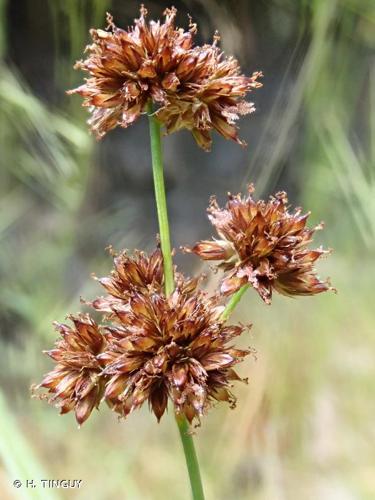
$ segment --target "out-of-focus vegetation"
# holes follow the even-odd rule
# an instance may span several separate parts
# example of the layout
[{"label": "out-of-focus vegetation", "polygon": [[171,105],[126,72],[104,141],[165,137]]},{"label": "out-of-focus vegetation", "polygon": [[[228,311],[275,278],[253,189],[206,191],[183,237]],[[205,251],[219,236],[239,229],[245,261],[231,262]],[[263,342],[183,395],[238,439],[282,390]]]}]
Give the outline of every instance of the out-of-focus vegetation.
[{"label": "out-of-focus vegetation", "polygon": [[[369,500],[375,498],[375,440],[373,382],[375,375],[374,287],[375,265],[375,73],[374,60],[375,6],[372,0],[333,0],[209,1],[187,0],[175,4],[181,10],[180,23],[185,23],[187,11],[199,22],[201,39],[208,39],[215,28],[220,29],[224,49],[236,54],[246,70],[264,69],[264,88],[253,95],[259,112],[242,125],[242,135],[251,144],[246,152],[218,138],[210,156],[199,151],[187,135],[166,138],[168,193],[175,247],[211,234],[203,212],[209,193],[242,190],[247,182],[254,181],[260,197],[280,188],[289,190],[291,202],[312,209],[314,221],[327,221],[319,242],[336,250],[321,267],[321,275],[329,275],[340,293],[297,300],[275,297],[273,307],[264,306],[250,291],[234,316],[254,323],[251,338],[242,341],[259,349],[258,360],[242,364],[241,373],[249,376],[249,385],[236,387],[238,406],[233,412],[221,406],[209,414],[196,434],[208,499],[305,500]],[[58,418],[56,410],[29,397],[29,384],[38,381],[51,364],[40,354],[56,339],[50,322],[80,308],[79,296],[91,297],[99,291],[89,274],[107,272],[111,264],[103,249],[107,244],[128,248],[152,246],[156,227],[145,122],[112,134],[98,145],[89,137],[79,99],[65,97],[64,91],[82,78],[71,69],[88,40],[88,27],[104,25],[105,10],[112,9],[119,25],[129,25],[139,9],[136,1],[72,0],[0,1],[0,290],[0,485],[2,498],[153,499],[188,499],[189,493],[184,463],[172,414],[158,426],[146,409],[119,423],[108,410],[97,413],[78,431],[72,415]],[[83,479],[81,490],[14,489],[13,479]],[[165,4],[149,1],[150,15],[159,16]],[[179,257],[179,262],[192,271],[196,260]]]}]

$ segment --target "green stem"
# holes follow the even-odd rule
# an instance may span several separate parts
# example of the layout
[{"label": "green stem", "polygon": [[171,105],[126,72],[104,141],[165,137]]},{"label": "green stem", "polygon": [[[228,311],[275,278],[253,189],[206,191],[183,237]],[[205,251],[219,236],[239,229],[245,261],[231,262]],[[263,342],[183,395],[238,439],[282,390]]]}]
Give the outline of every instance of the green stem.
[{"label": "green stem", "polygon": [[[149,121],[153,175],[159,227],[161,249],[163,257],[164,270],[165,292],[167,296],[173,292],[174,286],[174,278],[169,226],[164,179],[160,124],[153,115],[153,108],[150,102],[147,109]],[[176,419],[184,451],[192,492],[193,500],[204,500],[204,496],[200,473],[199,465],[194,445],[193,439],[189,432],[189,425],[184,415],[176,415]]]},{"label": "green stem", "polygon": [[237,292],[233,294],[230,300],[226,306],[221,316],[221,319],[225,321],[227,320],[243,296],[250,286],[251,285],[247,284],[243,286],[237,291]]},{"label": "green stem", "polygon": [[190,434],[190,429],[186,418],[182,415],[176,415],[176,420],[180,434],[180,436],[183,447],[191,485],[192,494],[193,500],[204,500],[204,495],[198,460],[192,436]]},{"label": "green stem", "polygon": [[164,178],[163,167],[163,162],[160,125],[156,119],[152,114],[152,104],[150,103],[147,110],[148,111],[152,159],[152,163],[154,186],[159,226],[161,250],[163,257],[165,288],[166,295],[170,295],[173,291],[174,287],[174,278],[172,256],[168,216],[166,198]]}]

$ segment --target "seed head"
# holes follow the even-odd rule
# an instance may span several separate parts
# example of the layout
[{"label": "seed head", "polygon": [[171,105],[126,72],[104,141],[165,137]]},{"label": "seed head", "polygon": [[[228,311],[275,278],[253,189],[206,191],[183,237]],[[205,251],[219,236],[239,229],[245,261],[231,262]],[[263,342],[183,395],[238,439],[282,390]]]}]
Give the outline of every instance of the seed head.
[{"label": "seed head", "polygon": [[[164,285],[163,260],[161,249],[157,248],[149,255],[145,252],[136,250],[133,255],[129,255],[125,250],[118,254],[112,251],[114,267],[109,276],[97,279],[109,294],[104,297],[98,297],[93,301],[87,303],[97,310],[102,312],[107,313],[107,318],[113,316],[113,307],[117,305],[123,305],[127,303],[129,298],[136,293],[146,295],[152,293],[163,293]],[[174,278],[177,285],[185,294],[194,291],[201,278],[187,279],[174,268]]]},{"label": "seed head", "polygon": [[218,266],[226,272],[221,283],[221,292],[225,295],[232,294],[244,285],[250,283],[266,303],[270,305],[273,290],[288,296],[303,295],[312,295],[333,289],[327,281],[321,281],[315,272],[314,264],[321,256],[330,252],[321,248],[312,250],[307,247],[311,242],[315,231],[322,228],[322,223],[311,229],[305,227],[309,214],[302,214],[300,208],[296,208],[293,212],[289,211],[287,196],[285,192],[278,193],[267,201],[254,201],[252,197],[253,186],[249,185],[249,193],[246,197],[229,195],[225,208],[220,208],[215,198],[211,199],[208,211],[210,220],[219,235],[220,240],[204,241],[199,242],[192,248],[186,248],[186,252],[191,252],[206,260],[220,261]]},{"label": "seed head", "polygon": [[125,31],[114,24],[111,14],[107,14],[108,25],[106,30],[94,29],[90,31],[93,43],[86,48],[87,58],[77,62],[75,68],[86,71],[89,75],[84,84],[68,93],[79,94],[84,98],[83,105],[89,107],[91,117],[88,122],[95,135],[100,138],[116,126],[127,127],[133,123],[145,109],[148,102],[152,101],[157,109],[156,115],[168,133],[185,128],[191,130],[198,144],[208,151],[211,144],[210,131],[214,129],[222,135],[243,144],[238,138],[235,123],[239,116],[254,111],[254,105],[243,100],[247,93],[262,85],[257,81],[262,75],[259,71],[248,77],[241,74],[238,62],[233,57],[225,57],[217,46],[217,35],[211,45],[193,46],[193,39],[197,26],[190,21],[188,32],[174,26],[177,10],[173,8],[164,10],[164,23],[152,21],[146,22],[147,11],[142,5],[139,18],[134,21],[134,26]]},{"label": "seed head", "polygon": [[176,290],[167,298],[163,292],[162,261],[160,252],[157,248],[150,256],[141,251],[129,256],[126,251],[114,256],[114,269],[110,277],[99,280],[108,292],[108,296],[98,298],[90,304],[103,315],[103,323],[100,327],[87,315],[71,316],[73,327],[62,324],[55,324],[62,337],[48,354],[58,364],[35,389],[46,388],[52,395],[48,402],[56,403],[63,414],[75,409],[77,421],[82,424],[102,399],[115,411],[124,417],[147,401],[159,421],[162,416],[170,399],[177,414],[185,414],[189,421],[198,420],[215,401],[227,401],[232,407],[236,402],[231,390],[232,380],[241,380],[232,367],[251,351],[234,348],[230,341],[243,332],[244,326],[227,326],[221,318],[223,308],[220,295],[210,297],[198,288],[200,278],[187,279],[175,270]]},{"label": "seed head", "polygon": [[130,295],[136,292],[141,293],[146,293],[149,291],[162,291],[164,282],[163,271],[163,259],[161,251],[158,247],[149,257],[145,252],[135,251],[133,255],[129,255],[127,251],[123,251],[119,254],[112,252],[113,256],[114,268],[109,276],[97,279],[104,288],[105,288],[109,295],[105,297],[99,297],[89,304],[96,309],[105,312],[112,312],[112,306],[118,303],[122,304],[127,301]]},{"label": "seed head", "polygon": [[[81,424],[89,417],[93,409],[98,406],[104,389],[101,373],[102,369],[96,356],[104,349],[105,339],[96,323],[87,315],[82,314],[77,316],[69,316],[74,326],[69,326],[65,324],[55,323],[55,328],[60,334],[62,338],[57,341],[54,349],[46,352],[57,364],[55,368],[45,376],[41,383],[34,389],[46,388],[52,396],[48,401],[54,403],[59,408],[61,415],[74,410],[77,422]],[[38,397],[45,398],[42,394]]]},{"label": "seed head", "polygon": [[210,297],[196,288],[185,293],[180,286],[168,297],[161,293],[140,294],[136,292],[123,307],[118,304],[113,306],[114,317],[111,325],[106,328],[107,350],[98,357],[105,365],[104,373],[109,379],[105,391],[105,397],[114,410],[124,417],[147,401],[158,420],[163,416],[170,398],[177,414],[184,414],[190,422],[201,417],[214,401],[227,401],[233,406],[235,399],[230,389],[232,380],[240,379],[232,368],[250,351],[235,349],[230,342],[244,331],[244,326],[225,326],[220,318],[223,307],[219,306],[219,297]]}]

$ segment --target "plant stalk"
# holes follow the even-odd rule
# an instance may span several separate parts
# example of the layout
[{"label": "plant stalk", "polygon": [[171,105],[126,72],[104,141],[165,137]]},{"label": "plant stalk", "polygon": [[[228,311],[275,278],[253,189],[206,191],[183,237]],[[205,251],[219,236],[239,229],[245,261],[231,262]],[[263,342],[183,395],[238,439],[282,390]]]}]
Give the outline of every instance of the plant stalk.
[{"label": "plant stalk", "polygon": [[190,430],[186,417],[183,415],[176,415],[176,420],[178,427],[183,447],[190,479],[193,500],[204,500],[204,495],[198,460],[192,436],[189,434]]},{"label": "plant stalk", "polygon": [[[173,292],[174,288],[174,278],[170,235],[164,179],[162,150],[160,125],[157,120],[153,115],[153,105],[149,103],[147,109],[149,122],[153,177],[160,236],[160,244],[163,257],[164,271],[165,292],[167,296]],[[189,425],[184,415],[175,415],[184,451],[191,487],[193,500],[204,500],[204,496],[198,461],[192,436],[189,433]]]},{"label": "plant stalk", "polygon": [[160,126],[153,114],[152,104],[150,102],[147,109],[149,119],[150,137],[152,160],[152,165],[154,186],[159,228],[161,249],[163,257],[163,263],[165,287],[165,292],[167,296],[173,292],[174,286],[174,279],[171,244],[166,198],[164,176]]},{"label": "plant stalk", "polygon": [[226,306],[221,316],[222,320],[226,321],[232,313],[233,311],[240,301],[242,297],[249,288],[250,286],[251,285],[247,284],[241,287],[236,293],[234,293]]}]

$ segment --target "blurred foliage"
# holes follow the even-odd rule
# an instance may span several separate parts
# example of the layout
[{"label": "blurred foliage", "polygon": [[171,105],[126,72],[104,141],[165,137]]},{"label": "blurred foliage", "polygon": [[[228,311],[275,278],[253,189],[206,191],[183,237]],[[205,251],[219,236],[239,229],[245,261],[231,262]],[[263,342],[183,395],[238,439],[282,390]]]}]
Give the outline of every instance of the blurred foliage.
[{"label": "blurred foliage", "polygon": [[[259,349],[258,361],[242,364],[242,374],[249,374],[249,386],[237,388],[239,406],[233,413],[220,406],[205,419],[196,439],[203,467],[208,499],[276,499],[369,500],[375,497],[374,408],[372,385],[375,376],[373,290],[375,235],[375,77],[374,58],[375,8],[373,0],[272,0],[268,2],[191,0],[175,3],[182,13],[191,12],[201,28],[200,36],[207,39],[217,26],[222,35],[224,49],[235,53],[247,67],[265,69],[263,93],[253,95],[259,111],[247,129],[251,148],[238,158],[236,146],[218,141],[211,156],[197,153],[190,142],[168,137],[167,146],[170,206],[176,246],[209,234],[202,209],[209,193],[243,188],[248,181],[255,182],[259,197],[281,187],[291,192],[290,201],[312,209],[315,220],[325,219],[328,228],[320,235],[322,243],[336,249],[320,271],[331,276],[340,294],[295,301],[277,297],[269,309],[249,292],[235,317],[254,323],[251,339],[243,339]],[[120,25],[130,24],[138,9],[137,2],[93,0],[0,0],[0,275],[1,386],[0,403],[0,484],[3,498],[71,498],[188,499],[184,463],[171,415],[158,426],[145,410],[131,416],[127,422],[118,424],[115,416],[105,411],[95,416],[78,432],[71,416],[58,419],[54,409],[29,398],[28,388],[50,365],[40,353],[55,341],[50,322],[80,308],[79,295],[91,296],[98,291],[89,272],[107,272],[111,263],[102,250],[107,243],[129,247],[151,245],[156,226],[143,125],[134,127],[124,150],[125,132],[115,133],[99,147],[87,134],[84,111],[63,93],[82,78],[71,69],[73,61],[80,58],[91,26],[104,25],[105,10],[112,9]],[[13,489],[13,479],[79,478],[84,484],[81,490]],[[155,1],[148,3],[152,14],[161,12],[165,5]],[[185,167],[184,156],[194,160]],[[182,260],[189,267],[194,261]]]}]

